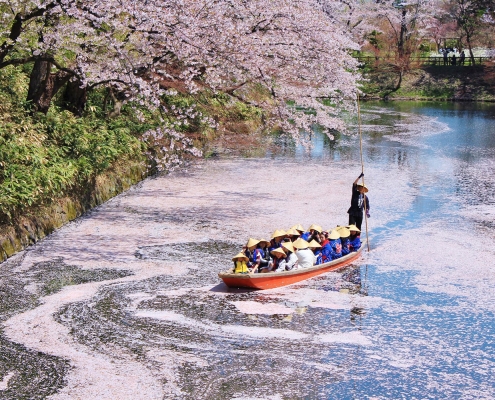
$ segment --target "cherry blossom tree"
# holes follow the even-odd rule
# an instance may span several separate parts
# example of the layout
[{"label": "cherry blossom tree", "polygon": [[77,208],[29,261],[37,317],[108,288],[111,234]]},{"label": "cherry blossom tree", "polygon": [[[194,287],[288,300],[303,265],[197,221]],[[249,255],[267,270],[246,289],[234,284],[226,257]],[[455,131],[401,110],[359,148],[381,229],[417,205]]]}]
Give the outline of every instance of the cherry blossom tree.
[{"label": "cherry blossom tree", "polygon": [[478,34],[483,30],[484,26],[490,25],[493,21],[495,6],[492,0],[450,0],[446,2],[446,14],[454,21],[455,21],[462,34],[463,39],[468,48],[472,65],[475,65],[475,60],[472,48],[473,48],[473,41]]},{"label": "cherry blossom tree", "polygon": [[[284,129],[296,133],[317,123],[330,129],[345,129],[337,114],[346,99],[356,98],[357,64],[350,54],[350,50],[359,48],[350,38],[346,3],[328,0],[155,0],[139,1],[12,0],[0,3],[0,68],[33,62],[28,97],[36,110],[46,113],[55,94],[63,88],[68,107],[77,114],[83,113],[87,92],[101,86],[107,87],[116,105],[132,100],[158,108],[166,86],[163,81],[183,80],[192,93],[205,89],[224,92],[242,98],[243,88],[255,84],[264,85],[273,96],[273,101],[259,106],[270,107]],[[332,107],[324,106],[326,97],[332,99]]]},{"label": "cherry blossom tree", "polygon": [[398,79],[393,91],[398,90],[401,86],[404,73],[408,71],[410,67],[410,57],[417,49],[423,38],[429,38],[429,31],[434,21],[436,6],[437,1],[429,0],[379,0],[375,3],[368,4],[367,13],[368,25],[374,26],[375,36],[379,33],[382,33],[383,40],[393,44],[392,47],[394,59],[390,64],[393,70],[397,73]]}]

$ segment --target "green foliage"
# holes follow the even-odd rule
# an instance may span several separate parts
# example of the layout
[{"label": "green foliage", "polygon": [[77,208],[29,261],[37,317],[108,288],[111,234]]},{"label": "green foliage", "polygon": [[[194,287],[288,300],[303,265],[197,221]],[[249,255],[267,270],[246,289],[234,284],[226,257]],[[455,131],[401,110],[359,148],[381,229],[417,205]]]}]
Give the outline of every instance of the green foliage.
[{"label": "green foliage", "polygon": [[138,121],[131,106],[124,108],[121,116],[114,119],[104,118],[102,108],[94,104],[101,104],[102,93],[95,93],[88,102],[88,112],[81,118],[77,118],[71,113],[53,106],[47,114],[29,114],[29,107],[24,107],[24,101],[27,89],[27,77],[20,68],[7,67],[0,71],[0,219],[8,221],[20,214],[30,206],[42,204],[68,193],[72,189],[84,185],[98,174],[107,169],[118,160],[141,157],[143,146],[139,139],[141,133],[159,123],[149,116],[149,111],[147,122],[143,123]]},{"label": "green foliage", "polygon": [[[163,104],[170,112],[160,113],[136,104],[127,103],[122,107],[120,117],[109,118],[109,97],[106,89],[90,91],[83,117],[78,117],[66,110],[62,90],[55,97],[47,114],[32,113],[32,107],[26,100],[32,64],[16,67],[10,66],[0,70],[0,223],[10,223],[39,205],[48,204],[61,197],[90,187],[96,176],[118,162],[147,159],[153,169],[152,156],[164,147],[170,148],[170,140],[164,136],[162,142],[143,141],[142,134],[161,126],[167,126],[184,133],[202,133],[202,139],[196,139],[200,144],[216,134],[215,124],[236,123],[235,127],[249,130],[252,122],[260,123],[263,118],[261,109],[236,99],[226,93],[213,93],[205,90],[193,95],[180,93],[163,97]],[[266,94],[258,89],[249,94],[263,99]]]},{"label": "green foliage", "polygon": [[419,50],[421,54],[421,56],[429,56],[429,55],[431,51],[431,47],[430,43],[429,43],[424,42],[419,45]]},{"label": "green foliage", "polygon": [[377,49],[381,49],[383,47],[382,45],[380,36],[382,35],[382,32],[381,32],[374,30],[371,33],[366,36],[366,38],[371,45],[375,48]]}]

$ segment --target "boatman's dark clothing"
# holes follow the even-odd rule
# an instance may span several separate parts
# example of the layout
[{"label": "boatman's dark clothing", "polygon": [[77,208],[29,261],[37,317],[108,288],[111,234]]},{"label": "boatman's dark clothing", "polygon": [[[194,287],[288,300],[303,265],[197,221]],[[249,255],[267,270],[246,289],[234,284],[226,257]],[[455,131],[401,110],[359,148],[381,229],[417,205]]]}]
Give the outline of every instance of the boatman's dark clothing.
[{"label": "boatman's dark clothing", "polygon": [[369,212],[370,209],[368,197],[364,194],[360,193],[357,189],[358,185],[353,183],[352,190],[351,206],[348,211],[349,217],[349,225],[355,224],[361,231],[362,219],[363,221],[364,200],[365,198],[366,204],[366,210]]}]

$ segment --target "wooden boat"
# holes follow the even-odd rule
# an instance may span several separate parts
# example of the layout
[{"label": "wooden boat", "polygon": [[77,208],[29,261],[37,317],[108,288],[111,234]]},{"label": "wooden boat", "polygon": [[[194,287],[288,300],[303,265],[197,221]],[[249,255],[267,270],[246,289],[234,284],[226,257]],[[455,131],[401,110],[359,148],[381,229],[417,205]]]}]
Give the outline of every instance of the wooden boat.
[{"label": "wooden boat", "polygon": [[351,253],[338,259],[322,264],[313,266],[313,267],[280,272],[261,273],[251,274],[237,274],[233,273],[233,269],[217,274],[228,287],[237,288],[270,289],[288,285],[308,279],[326,272],[338,270],[346,266],[359,257],[360,257],[362,250],[365,246],[367,242],[363,241],[359,250]]}]

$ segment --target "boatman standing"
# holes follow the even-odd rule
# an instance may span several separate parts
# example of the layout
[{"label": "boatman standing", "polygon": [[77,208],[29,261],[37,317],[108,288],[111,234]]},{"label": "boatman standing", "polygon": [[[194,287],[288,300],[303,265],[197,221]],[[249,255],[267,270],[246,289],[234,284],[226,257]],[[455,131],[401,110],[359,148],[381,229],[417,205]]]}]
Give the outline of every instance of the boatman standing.
[{"label": "boatman standing", "polygon": [[357,179],[353,182],[352,191],[351,206],[348,211],[349,217],[349,225],[356,225],[361,231],[361,227],[363,218],[363,212],[365,209],[368,219],[370,216],[369,211],[370,209],[369,200],[365,193],[369,192],[367,188],[364,184],[358,184],[358,180],[365,176],[362,172]]}]

